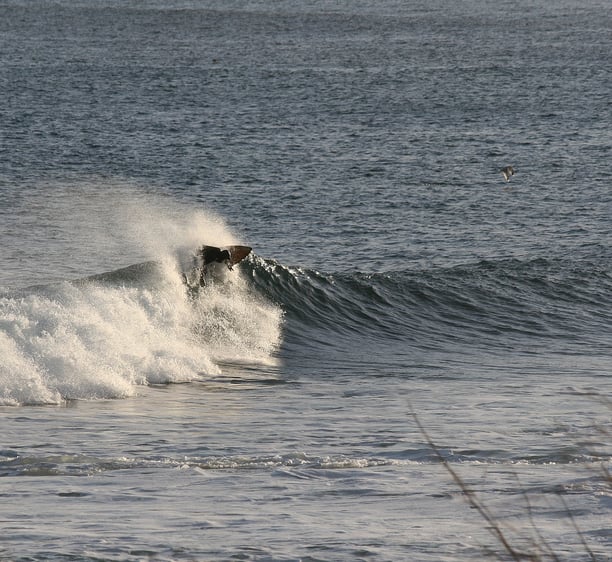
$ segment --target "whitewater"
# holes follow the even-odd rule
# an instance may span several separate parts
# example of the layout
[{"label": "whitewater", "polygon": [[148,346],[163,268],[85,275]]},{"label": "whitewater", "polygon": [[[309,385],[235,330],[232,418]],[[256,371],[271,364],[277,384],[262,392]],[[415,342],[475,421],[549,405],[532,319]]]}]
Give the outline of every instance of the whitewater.
[{"label": "whitewater", "polygon": [[[226,275],[225,282],[212,283],[193,296],[181,280],[180,255],[185,248],[195,251],[203,242],[222,245],[234,243],[234,237],[220,218],[204,211],[194,211],[175,204],[130,196],[128,191],[107,191],[103,199],[68,190],[55,198],[53,211],[57,218],[76,206],[82,214],[77,218],[73,216],[75,230],[87,233],[91,253],[113,235],[118,246],[122,237],[131,234],[142,246],[135,253],[157,259],[97,275],[3,292],[0,302],[2,320],[0,338],[3,360],[0,372],[3,405],[58,404],[68,400],[81,400],[122,398],[134,395],[140,385],[197,381],[220,373],[219,361],[272,361],[279,342],[282,311],[258,297],[238,275]],[[105,215],[106,229],[100,224],[89,230],[95,219],[95,211],[101,203],[105,207],[120,210],[118,216]],[[44,278],[44,263],[35,266],[37,276]],[[125,232],[113,231],[127,216]]]}]

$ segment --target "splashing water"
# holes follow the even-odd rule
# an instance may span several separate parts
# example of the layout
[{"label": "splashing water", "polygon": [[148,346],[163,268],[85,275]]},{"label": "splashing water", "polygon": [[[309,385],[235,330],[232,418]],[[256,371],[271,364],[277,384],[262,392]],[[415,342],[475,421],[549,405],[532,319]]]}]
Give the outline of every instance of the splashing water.
[{"label": "splashing water", "polygon": [[[219,245],[234,243],[237,239],[221,218],[209,212],[187,208],[174,202],[112,188],[103,198],[98,190],[86,191],[63,190],[58,200],[44,210],[50,225],[71,202],[74,208],[68,230],[74,245],[77,232],[82,235],[79,254],[89,254],[84,269],[88,270],[96,255],[105,263],[127,256],[131,259],[138,254],[155,260],[77,280],[48,283],[38,277],[39,285],[0,292],[0,404],[58,403],[69,399],[102,399],[128,397],[135,394],[139,385],[194,381],[221,373],[220,362],[271,362],[279,339],[283,311],[263,300],[241,276],[238,267],[225,282],[205,287],[197,296],[190,295],[182,283],[177,266],[177,253],[184,248],[194,248],[203,243]],[[44,243],[52,255],[61,254],[62,239]],[[108,255],[119,247],[124,248],[118,256]]]}]

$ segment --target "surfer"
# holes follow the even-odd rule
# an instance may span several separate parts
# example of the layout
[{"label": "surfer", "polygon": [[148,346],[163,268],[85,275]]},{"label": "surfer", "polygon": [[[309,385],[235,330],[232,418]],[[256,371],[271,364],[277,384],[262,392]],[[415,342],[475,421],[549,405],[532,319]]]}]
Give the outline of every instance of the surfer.
[{"label": "surfer", "polygon": [[231,256],[229,250],[211,246],[204,245],[198,252],[201,257],[204,268],[211,263],[225,263],[230,270],[232,270]]},{"label": "surfer", "polygon": [[229,270],[233,270],[233,266],[241,261],[251,252],[251,248],[247,246],[231,246],[222,249],[218,247],[203,245],[195,252],[190,273],[182,273],[183,282],[187,285],[193,287],[196,283],[201,287],[205,285],[206,281],[205,279],[211,265],[214,269],[215,264],[225,264]]},{"label": "surfer", "polygon": [[512,166],[507,166],[501,169],[501,173],[504,177],[507,183],[509,181],[511,177],[515,174],[515,172]]}]

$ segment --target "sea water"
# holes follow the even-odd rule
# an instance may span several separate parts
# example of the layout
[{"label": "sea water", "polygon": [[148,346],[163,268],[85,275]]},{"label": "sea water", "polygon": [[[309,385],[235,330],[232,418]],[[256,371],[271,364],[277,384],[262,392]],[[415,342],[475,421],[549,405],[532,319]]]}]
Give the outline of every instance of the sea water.
[{"label": "sea water", "polygon": [[[0,4],[0,560],[185,560],[448,560],[498,559],[607,560],[612,556],[611,412],[612,244],[610,10],[606,1],[430,2],[157,1],[49,2],[10,0]],[[179,256],[202,245],[249,244],[254,253],[221,279],[192,292],[182,284]],[[499,171],[509,164],[517,171],[508,183]]]}]

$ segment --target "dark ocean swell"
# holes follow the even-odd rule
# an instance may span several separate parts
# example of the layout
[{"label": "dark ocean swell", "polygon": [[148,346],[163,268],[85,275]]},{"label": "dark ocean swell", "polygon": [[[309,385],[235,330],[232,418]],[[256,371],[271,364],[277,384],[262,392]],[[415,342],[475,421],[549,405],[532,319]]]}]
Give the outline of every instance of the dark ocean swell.
[{"label": "dark ocean swell", "polygon": [[338,341],[342,340],[365,341],[375,344],[404,342],[408,346],[437,349],[452,345],[531,350],[542,346],[560,351],[607,352],[609,347],[609,333],[612,326],[612,276],[608,265],[589,261],[576,262],[544,259],[484,261],[455,267],[368,274],[358,272],[325,274],[313,270],[287,267],[273,261],[254,258],[242,266],[259,292],[283,308],[287,316],[286,337],[290,340]]}]

